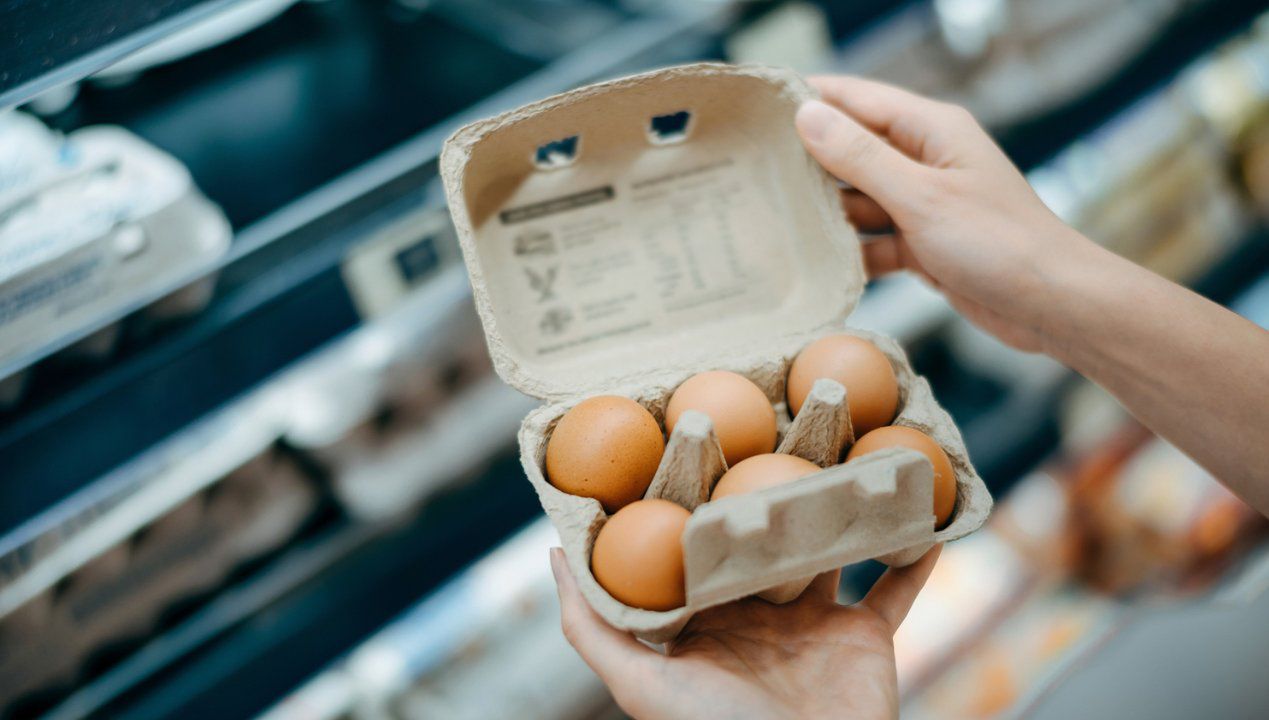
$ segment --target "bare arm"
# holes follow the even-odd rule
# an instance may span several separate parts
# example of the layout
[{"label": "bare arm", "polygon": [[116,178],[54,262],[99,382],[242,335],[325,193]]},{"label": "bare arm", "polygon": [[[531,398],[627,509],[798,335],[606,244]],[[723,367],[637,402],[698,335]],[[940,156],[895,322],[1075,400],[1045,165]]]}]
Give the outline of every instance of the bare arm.
[{"label": "bare arm", "polygon": [[798,125],[808,149],[828,170],[854,188],[843,192],[844,209],[858,228],[878,235],[865,246],[865,257],[872,275],[908,268],[929,280],[970,320],[1019,349],[1050,354],[1108,390],[1144,424],[1195,459],[1261,513],[1269,515],[1269,333],[1233,313],[1098,246],[1064,224],[1046,208],[1012,164],[966,111],[882,84],[849,77],[825,77],[812,80],[827,102],[808,102],[798,114]]}]

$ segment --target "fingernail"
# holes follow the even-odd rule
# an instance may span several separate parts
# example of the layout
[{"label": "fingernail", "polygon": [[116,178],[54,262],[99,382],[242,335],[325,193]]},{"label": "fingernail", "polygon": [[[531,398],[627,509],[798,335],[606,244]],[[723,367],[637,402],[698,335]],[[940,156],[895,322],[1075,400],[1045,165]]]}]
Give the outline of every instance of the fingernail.
[{"label": "fingernail", "polygon": [[810,100],[803,103],[796,114],[795,123],[800,133],[808,142],[821,143],[826,140],[831,126],[837,119],[837,111],[819,100]]},{"label": "fingernail", "polygon": [[564,570],[564,558],[562,549],[558,547],[550,548],[549,556],[552,573],[558,583]]}]

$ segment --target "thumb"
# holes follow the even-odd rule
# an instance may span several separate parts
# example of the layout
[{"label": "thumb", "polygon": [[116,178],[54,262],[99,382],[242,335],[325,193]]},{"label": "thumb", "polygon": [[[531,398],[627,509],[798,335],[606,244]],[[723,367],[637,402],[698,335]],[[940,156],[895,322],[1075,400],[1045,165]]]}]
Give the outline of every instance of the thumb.
[{"label": "thumb", "polygon": [[806,149],[828,172],[874,199],[883,209],[892,214],[906,205],[915,177],[924,168],[842,112],[818,100],[811,100],[802,104],[796,115],[795,123]]}]

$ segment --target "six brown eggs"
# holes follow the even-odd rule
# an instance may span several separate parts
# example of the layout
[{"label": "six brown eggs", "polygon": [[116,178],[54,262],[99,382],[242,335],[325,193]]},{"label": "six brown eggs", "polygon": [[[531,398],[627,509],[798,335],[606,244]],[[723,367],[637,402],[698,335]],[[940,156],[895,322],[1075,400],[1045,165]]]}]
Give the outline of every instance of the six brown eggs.
[{"label": "six brown eggs", "polygon": [[[684,412],[693,409],[710,417],[728,468],[712,490],[711,501],[777,486],[820,471],[816,464],[792,455],[775,453],[778,425],[771,398],[746,377],[729,371],[709,371],[692,376],[676,388],[665,409],[665,432],[649,410],[630,398],[612,395],[591,397],[569,409],[554,426],[546,448],[545,465],[547,480],[562,492],[596,499],[610,516],[595,537],[590,566],[595,579],[610,595],[627,606],[649,610],[669,610],[685,604],[682,534],[691,512],[667,500],[643,498],[656,473],[665,449],[665,441]],[[786,385],[786,399],[791,417],[797,414],[816,380],[828,377],[844,386],[855,441],[844,461],[889,447],[905,447],[923,453],[933,465],[935,528],[946,527],[957,501],[954,469],[945,451],[931,437],[913,428],[891,425],[899,408],[899,385],[889,358],[870,342],[852,335],[830,335],[809,345],[793,360]]]}]

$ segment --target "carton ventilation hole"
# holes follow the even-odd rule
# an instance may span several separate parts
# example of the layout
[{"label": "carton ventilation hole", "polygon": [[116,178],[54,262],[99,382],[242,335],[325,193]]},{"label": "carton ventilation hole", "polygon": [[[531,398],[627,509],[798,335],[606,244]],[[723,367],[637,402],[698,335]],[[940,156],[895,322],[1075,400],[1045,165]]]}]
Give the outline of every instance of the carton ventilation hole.
[{"label": "carton ventilation hole", "polygon": [[556,169],[569,166],[575,161],[579,144],[579,136],[574,135],[560,139],[548,142],[538,147],[534,155],[535,165],[542,169]]},{"label": "carton ventilation hole", "polygon": [[655,144],[663,145],[681,142],[686,139],[692,115],[690,111],[684,110],[670,114],[655,116],[650,119],[649,128],[649,138]]}]

